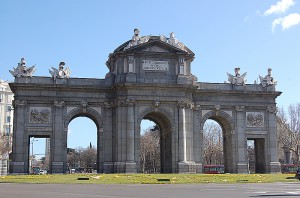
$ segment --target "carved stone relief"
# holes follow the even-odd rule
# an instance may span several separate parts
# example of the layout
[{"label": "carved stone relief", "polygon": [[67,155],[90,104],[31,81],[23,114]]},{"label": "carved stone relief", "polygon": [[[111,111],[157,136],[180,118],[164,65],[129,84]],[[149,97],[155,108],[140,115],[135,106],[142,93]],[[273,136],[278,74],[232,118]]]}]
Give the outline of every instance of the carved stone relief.
[{"label": "carved stone relief", "polygon": [[50,123],[51,113],[51,107],[30,107],[29,112],[29,123],[36,124],[48,124]]},{"label": "carved stone relief", "polygon": [[153,107],[155,111],[158,111],[158,109],[160,105],[160,101],[158,100],[154,100],[153,103]]},{"label": "carved stone relief", "polygon": [[81,100],[81,105],[84,113],[86,113],[88,104],[88,102],[84,100],[82,102]]},{"label": "carved stone relief", "polygon": [[264,127],[264,114],[261,112],[246,112],[247,126],[248,127]]}]

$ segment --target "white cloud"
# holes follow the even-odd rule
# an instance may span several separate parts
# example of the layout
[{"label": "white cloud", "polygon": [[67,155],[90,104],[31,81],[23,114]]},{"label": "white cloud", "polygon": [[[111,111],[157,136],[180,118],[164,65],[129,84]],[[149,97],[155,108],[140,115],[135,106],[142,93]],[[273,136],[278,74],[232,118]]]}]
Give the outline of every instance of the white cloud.
[{"label": "white cloud", "polygon": [[267,16],[273,14],[284,13],[287,9],[295,4],[294,0],[280,0],[282,1],[278,1],[276,4],[272,5],[271,6],[269,9],[264,12],[264,16]]},{"label": "white cloud", "polygon": [[273,21],[272,24],[272,31],[274,32],[275,29],[277,25],[281,25],[282,26],[282,30],[285,30],[293,26],[300,24],[300,14],[296,13],[292,13],[294,14],[291,14],[282,18],[278,18]]}]

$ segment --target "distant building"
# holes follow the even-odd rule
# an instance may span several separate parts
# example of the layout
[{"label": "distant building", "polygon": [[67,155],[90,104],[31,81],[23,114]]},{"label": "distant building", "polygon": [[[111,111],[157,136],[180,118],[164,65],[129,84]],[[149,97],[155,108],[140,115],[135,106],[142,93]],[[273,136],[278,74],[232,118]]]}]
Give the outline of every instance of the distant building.
[{"label": "distant building", "polygon": [[0,175],[4,175],[7,174],[8,165],[9,159],[9,153],[11,153],[12,138],[13,124],[13,109],[12,105],[13,97],[14,96],[11,90],[7,81],[2,81],[4,80],[0,79],[0,139],[1,143],[0,150]]}]

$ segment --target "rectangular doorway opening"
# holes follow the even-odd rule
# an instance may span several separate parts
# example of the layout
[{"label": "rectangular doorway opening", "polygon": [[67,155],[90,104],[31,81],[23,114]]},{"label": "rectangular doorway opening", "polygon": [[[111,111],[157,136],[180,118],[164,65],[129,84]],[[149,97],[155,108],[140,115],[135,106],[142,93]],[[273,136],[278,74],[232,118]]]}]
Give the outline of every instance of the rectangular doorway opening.
[{"label": "rectangular doorway opening", "polygon": [[266,172],[265,165],[265,139],[261,138],[255,138],[253,139],[247,139],[247,146],[248,156],[249,172],[252,173],[264,173]]},{"label": "rectangular doorway opening", "polygon": [[50,156],[50,136],[30,136],[29,139],[29,161],[28,166],[29,174],[46,174],[49,172]]}]

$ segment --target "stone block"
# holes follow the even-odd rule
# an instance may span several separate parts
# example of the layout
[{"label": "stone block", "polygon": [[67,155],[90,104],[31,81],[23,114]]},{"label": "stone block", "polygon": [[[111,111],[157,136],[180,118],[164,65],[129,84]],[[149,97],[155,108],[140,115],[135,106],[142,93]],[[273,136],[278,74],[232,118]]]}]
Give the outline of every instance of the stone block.
[{"label": "stone block", "polygon": [[178,162],[178,173],[196,173],[196,166],[195,162],[189,161],[185,161],[187,162]]}]

